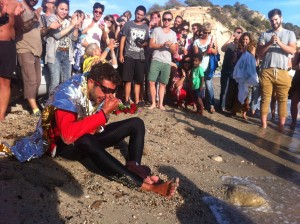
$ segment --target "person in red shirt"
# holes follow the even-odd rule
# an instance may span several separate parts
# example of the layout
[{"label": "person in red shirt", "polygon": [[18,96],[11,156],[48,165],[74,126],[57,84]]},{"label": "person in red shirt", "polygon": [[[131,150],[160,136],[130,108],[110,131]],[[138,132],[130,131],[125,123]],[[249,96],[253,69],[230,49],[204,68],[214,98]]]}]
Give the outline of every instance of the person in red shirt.
[{"label": "person in red shirt", "polygon": [[[163,183],[159,183],[159,177],[155,176],[151,176],[151,171],[149,167],[141,165],[144,143],[145,128],[144,123],[140,118],[136,117],[112,123],[106,125],[110,114],[119,107],[120,100],[114,96],[118,86],[121,82],[119,74],[116,71],[110,64],[101,62],[92,66],[90,73],[74,75],[64,83],[57,87],[53,94],[49,98],[48,104],[43,112],[42,117],[43,137],[48,140],[50,151],[54,151],[59,155],[64,156],[64,154],[81,152],[90,158],[104,175],[111,179],[122,183],[131,188],[140,188],[147,191],[151,191],[167,197],[174,195],[179,183],[178,178]],[[128,155],[126,159],[126,165],[124,165],[104,149],[114,145],[128,137],[129,137]]]}]

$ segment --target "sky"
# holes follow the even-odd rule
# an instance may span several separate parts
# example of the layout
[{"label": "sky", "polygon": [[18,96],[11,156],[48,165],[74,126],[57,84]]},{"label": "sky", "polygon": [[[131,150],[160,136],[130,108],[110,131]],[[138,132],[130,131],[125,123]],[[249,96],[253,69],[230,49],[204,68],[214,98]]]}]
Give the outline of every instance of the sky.
[{"label": "sky", "polygon": [[[93,0],[70,0],[70,11],[73,12],[78,9],[80,9],[87,13],[92,13],[92,7],[95,2],[99,2],[105,6],[105,10],[104,15],[109,14],[122,14],[125,10],[130,10],[133,15],[135,8],[139,5],[144,5],[147,10],[154,4],[156,3],[163,6],[167,0],[126,0],[101,0],[97,1]],[[267,12],[274,8],[278,8],[282,10],[283,17],[284,23],[290,22],[300,27],[300,15],[299,11],[300,7],[300,0],[240,0],[238,3],[248,5],[249,9],[257,11],[261,13],[267,17]],[[222,0],[210,0],[214,5],[218,5],[222,6],[227,5],[233,5],[238,1]]]}]

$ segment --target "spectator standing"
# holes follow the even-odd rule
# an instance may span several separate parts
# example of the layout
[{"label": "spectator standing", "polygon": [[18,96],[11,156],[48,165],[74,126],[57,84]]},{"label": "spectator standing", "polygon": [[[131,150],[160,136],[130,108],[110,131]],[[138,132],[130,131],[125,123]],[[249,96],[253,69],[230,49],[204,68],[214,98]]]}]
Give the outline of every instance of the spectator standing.
[{"label": "spectator standing", "polygon": [[225,110],[225,106],[226,90],[229,83],[230,77],[232,80],[232,74],[234,67],[233,59],[234,55],[234,53],[238,48],[238,43],[239,39],[243,32],[243,28],[238,27],[236,28],[235,28],[234,32],[230,37],[226,43],[222,46],[221,51],[225,52],[224,57],[221,73],[220,84],[221,85],[220,96],[219,108],[222,112],[223,111]]},{"label": "spectator standing", "polygon": [[125,100],[124,105],[129,107],[130,103],[130,98],[132,81],[134,81],[134,92],[135,102],[138,106],[142,106],[142,102],[140,100],[140,94],[141,84],[142,86],[144,81],[145,63],[145,55],[144,48],[148,45],[147,41],[149,36],[148,26],[141,21],[145,16],[146,12],[146,8],[143,6],[138,6],[135,11],[135,20],[127,22],[124,27],[123,36],[121,37],[120,46],[119,59],[121,63],[124,63],[123,67],[123,71],[122,78],[125,85]]},{"label": "spectator standing", "polygon": [[177,39],[176,34],[171,28],[171,23],[173,16],[170,11],[165,11],[162,16],[163,26],[155,28],[150,38],[150,48],[154,49],[151,64],[148,78],[149,82],[152,105],[148,108],[153,110],[156,106],[156,91],[155,82],[157,81],[160,83],[159,88],[159,96],[158,109],[165,110],[163,103],[166,86],[168,84],[171,70],[172,54],[175,54],[177,47]]},{"label": "spectator standing", "polygon": [[150,35],[153,32],[154,28],[158,27],[162,25],[161,20],[161,16],[159,12],[157,11],[153,12],[150,15],[150,20],[149,27]]},{"label": "spectator standing", "polygon": [[194,53],[197,54],[201,53],[203,55],[203,59],[201,65],[201,66],[204,70],[205,74],[206,98],[207,98],[207,109],[210,113],[214,113],[215,112],[214,105],[214,96],[213,81],[213,77],[209,77],[210,71],[211,73],[209,63],[211,54],[217,55],[218,53],[218,47],[216,38],[212,35],[211,34],[212,27],[211,23],[207,22],[203,24],[203,34],[199,39],[195,40],[194,45]]},{"label": "spectator standing", "polygon": [[12,78],[15,78],[14,72],[16,67],[16,48],[14,40],[15,36],[14,25],[15,20],[14,17],[22,12],[20,4],[15,0],[9,0],[0,2],[0,17],[1,21],[0,26],[0,77],[0,121],[4,120],[6,111],[8,106],[11,93],[10,84]]},{"label": "spectator standing", "polygon": [[101,20],[100,20],[104,12],[105,8],[105,6],[98,2],[96,2],[93,6],[93,17],[91,18],[87,16],[86,17],[83,22],[82,29],[82,34],[86,35],[83,42],[83,46],[86,47],[91,43],[98,43],[100,48],[100,43],[103,31],[102,30],[100,26]]},{"label": "spectator standing", "polygon": [[178,14],[175,18],[173,27],[171,28],[176,34],[179,33],[180,29],[179,31],[180,28],[181,23],[182,25],[183,20],[184,19],[180,16]]},{"label": "spectator standing", "polygon": [[259,40],[257,52],[259,56],[263,58],[261,67],[262,71],[260,76],[261,96],[261,120],[262,128],[267,128],[267,117],[272,93],[272,89],[275,89],[278,102],[279,130],[283,131],[287,113],[287,106],[288,92],[291,85],[291,79],[288,73],[288,54],[294,54],[296,49],[296,41],[295,32],[282,28],[282,15],[280,9],[272,9],[268,14],[272,29],[261,34]]},{"label": "spectator standing", "polygon": [[32,110],[32,115],[36,116],[40,116],[41,113],[38,107],[36,100],[38,89],[40,85],[41,81],[41,63],[40,59],[42,52],[41,27],[40,19],[40,15],[42,8],[36,9],[33,7],[37,5],[38,1],[34,0],[23,0],[21,3],[25,11],[20,15],[16,16],[15,21],[16,43],[17,54],[19,63],[21,67],[24,89],[24,98],[27,99]]},{"label": "spectator standing", "polygon": [[78,38],[78,33],[79,25],[83,19],[83,15],[77,14],[79,13],[74,13],[71,18],[71,23],[68,19],[69,7],[69,0],[57,0],[55,5],[56,7],[55,14],[53,14],[49,17],[47,22],[49,27],[52,22],[59,22],[61,25],[61,27],[57,29],[49,31],[47,39],[46,56],[45,61],[48,65],[50,73],[50,78],[49,95],[53,91],[56,86],[65,81],[71,76],[71,64],[73,61],[73,52],[74,54],[73,45],[74,47],[73,41],[76,41]]},{"label": "spectator standing", "polygon": [[293,78],[291,87],[289,91],[289,97],[291,100],[291,107],[290,109],[292,118],[291,127],[291,128],[295,128],[296,126],[298,114],[298,105],[300,101],[300,49],[298,49],[298,50],[295,54],[293,61],[293,69],[297,71],[296,72]]},{"label": "spectator standing", "polygon": [[191,30],[192,28],[192,33],[194,36],[196,32],[200,30],[202,26],[201,25],[200,23],[193,23],[191,27],[192,27]]},{"label": "spectator standing", "polygon": [[203,102],[202,98],[203,100],[205,96],[204,81],[204,72],[200,65],[202,60],[202,55],[200,54],[194,56],[193,61],[192,77],[192,88],[197,109],[197,113],[201,115],[203,115],[204,106]]}]

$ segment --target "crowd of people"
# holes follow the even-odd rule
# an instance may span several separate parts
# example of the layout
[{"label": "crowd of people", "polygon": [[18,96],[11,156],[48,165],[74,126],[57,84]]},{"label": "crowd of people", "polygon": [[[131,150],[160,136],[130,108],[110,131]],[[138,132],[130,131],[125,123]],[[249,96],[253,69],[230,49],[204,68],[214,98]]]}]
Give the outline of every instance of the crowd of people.
[{"label": "crowd of people", "polygon": [[[172,196],[177,188],[179,179],[175,179],[161,184],[158,177],[152,175],[148,167],[141,164],[144,139],[144,123],[140,118],[134,118],[105,125],[109,118],[109,114],[116,110],[121,102],[125,107],[133,103],[140,107],[148,106],[149,111],[157,108],[165,111],[164,102],[166,96],[169,101],[174,101],[179,108],[193,107],[196,113],[203,115],[205,110],[209,113],[226,111],[234,114],[241,112],[244,119],[257,113],[258,99],[261,95],[260,115],[262,128],[267,128],[267,119],[271,98],[278,102],[279,129],[283,130],[287,114],[287,99],[291,98],[292,127],[296,126],[300,96],[300,62],[299,49],[296,53],[296,38],[294,32],[282,28],[282,15],[279,9],[272,9],[268,15],[272,29],[262,33],[257,42],[251,33],[244,31],[242,27],[236,27],[230,38],[220,49],[225,53],[221,73],[221,88],[219,105],[215,105],[213,84],[214,74],[219,62],[219,48],[216,36],[212,34],[213,24],[209,22],[191,24],[179,15],[174,18],[172,12],[152,12],[147,19],[146,8],[141,5],[136,8],[134,13],[127,11],[121,15],[115,14],[107,15],[102,19],[106,7],[97,1],[92,8],[92,15],[79,9],[69,16],[69,0],[42,0],[40,8],[35,8],[39,0],[0,0],[0,43],[1,47],[0,60],[0,120],[4,120],[10,96],[10,81],[14,76],[16,58],[21,69],[24,88],[24,97],[30,105],[33,116],[42,116],[42,122],[37,130],[51,154],[62,154],[66,151],[82,151],[90,157],[100,169],[111,178],[122,182],[131,187],[140,187],[167,196]],[[104,150],[108,147],[129,136],[129,154],[124,166]],[[41,112],[36,99],[41,79],[41,63],[49,72],[48,102]],[[297,70],[292,81],[288,72],[291,68]],[[22,149],[15,148],[15,156]]]}]

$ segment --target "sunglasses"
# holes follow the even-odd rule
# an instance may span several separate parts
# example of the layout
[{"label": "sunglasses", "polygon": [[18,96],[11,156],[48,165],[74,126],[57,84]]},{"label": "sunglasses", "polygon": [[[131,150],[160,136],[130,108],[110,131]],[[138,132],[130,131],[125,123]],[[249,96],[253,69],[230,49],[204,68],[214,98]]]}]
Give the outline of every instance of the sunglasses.
[{"label": "sunglasses", "polygon": [[94,10],[95,15],[96,14],[98,14],[102,15],[104,13],[101,11]]},{"label": "sunglasses", "polygon": [[170,18],[164,18],[161,20],[165,21],[169,21],[169,22],[173,20]]},{"label": "sunglasses", "polygon": [[182,31],[189,31],[189,29],[183,28]]},{"label": "sunglasses", "polygon": [[117,88],[113,89],[103,86],[102,84],[94,80],[93,80],[96,85],[100,87],[101,91],[105,94],[114,94],[117,90]]}]

